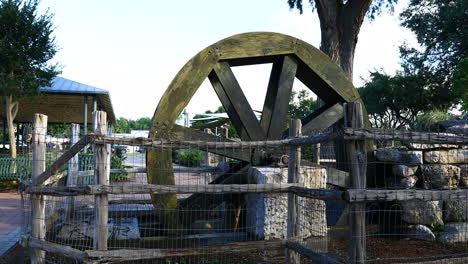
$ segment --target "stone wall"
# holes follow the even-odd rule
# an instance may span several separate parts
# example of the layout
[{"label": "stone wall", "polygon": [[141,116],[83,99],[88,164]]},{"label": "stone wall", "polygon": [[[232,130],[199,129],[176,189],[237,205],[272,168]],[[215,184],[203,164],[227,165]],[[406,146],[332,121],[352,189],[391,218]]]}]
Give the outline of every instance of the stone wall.
[{"label": "stone wall", "polygon": [[[449,190],[468,188],[468,146],[462,146],[443,144],[421,144],[407,143],[401,148],[386,148],[378,149],[375,154],[377,161],[385,168],[392,168],[383,170],[385,188],[408,189]],[[468,242],[468,229],[462,227],[468,227],[468,200],[432,201],[422,201],[414,200],[410,201],[399,202],[401,209],[401,220],[415,229],[415,237],[422,239],[434,238],[446,242]],[[440,232],[433,234],[426,234],[431,231],[430,227],[434,230],[435,225]]]},{"label": "stone wall", "polygon": [[[247,201],[247,229],[261,239],[272,239],[277,238],[282,239],[286,238],[287,232],[287,218],[288,198],[288,194],[249,194]],[[327,232],[325,205],[324,201],[298,197],[298,218],[300,222],[298,232],[302,238],[307,238],[313,236],[326,236]],[[249,182],[253,184],[274,184],[287,183],[288,173],[288,168],[254,167],[249,169],[248,174]],[[301,167],[299,174],[299,182],[304,183],[304,186],[310,188],[325,188],[327,179],[326,169],[317,167]]]}]

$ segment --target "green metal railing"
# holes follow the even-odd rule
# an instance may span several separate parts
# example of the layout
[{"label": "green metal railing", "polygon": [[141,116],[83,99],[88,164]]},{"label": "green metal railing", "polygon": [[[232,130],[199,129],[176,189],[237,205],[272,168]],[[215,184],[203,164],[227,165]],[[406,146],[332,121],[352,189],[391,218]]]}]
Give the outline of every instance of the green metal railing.
[{"label": "green metal railing", "polygon": [[[6,158],[0,158],[0,181],[12,181],[16,180],[18,181],[26,179],[30,177],[32,172],[32,157],[28,157],[12,158],[4,157]],[[94,170],[94,154],[79,154],[79,171]],[[93,177],[83,177],[78,184],[89,184]],[[57,157],[48,157],[46,164],[50,165],[54,162]]]}]

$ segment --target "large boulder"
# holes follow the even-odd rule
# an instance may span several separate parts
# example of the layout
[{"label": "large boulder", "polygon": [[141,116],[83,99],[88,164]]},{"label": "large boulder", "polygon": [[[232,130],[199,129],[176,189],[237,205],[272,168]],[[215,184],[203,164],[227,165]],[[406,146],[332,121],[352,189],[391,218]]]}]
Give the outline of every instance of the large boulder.
[{"label": "large boulder", "polygon": [[468,221],[468,200],[446,200],[448,201],[444,201],[444,221],[449,222],[464,222]]},{"label": "large boulder", "polygon": [[403,201],[399,202],[402,207],[401,216],[402,220],[409,224],[432,225],[436,224],[439,225],[443,225],[442,213],[442,209],[443,203],[440,201],[428,201],[412,200],[407,201]]},{"label": "large boulder", "polygon": [[413,176],[415,175],[418,168],[418,166],[410,166],[398,164],[399,165],[395,165],[392,167],[392,171],[395,176],[404,177],[408,177]]},{"label": "large boulder", "polygon": [[447,144],[431,144],[419,143],[415,143],[404,141],[406,142],[403,142],[405,146],[412,150],[423,150],[442,149],[447,149],[458,148],[458,146],[457,145]]},{"label": "large boulder", "polygon": [[442,150],[428,151],[424,152],[424,162],[426,163],[451,164],[464,163],[468,163],[468,149],[452,149],[448,150]]},{"label": "large boulder", "polygon": [[419,178],[423,188],[428,189],[456,189],[458,185],[460,178],[460,168],[456,166],[450,165],[428,164],[420,165],[420,169],[421,173]]},{"label": "large boulder", "polygon": [[443,242],[449,243],[464,242],[468,242],[468,223],[464,222],[460,222],[462,223],[447,223],[443,232],[439,232],[439,236],[438,239]]},{"label": "large boulder", "polygon": [[394,148],[381,148],[376,150],[376,156],[377,160],[384,162],[394,163],[407,164],[417,165],[423,163],[423,158],[422,151],[412,151],[402,150]]},{"label": "large boulder", "polygon": [[[287,218],[288,198],[288,194],[274,194],[254,193],[248,195],[247,202],[247,221],[248,231],[254,234],[261,239],[285,239],[287,235]],[[301,237],[320,236],[326,236],[327,232],[326,215],[326,209],[324,201],[320,200],[298,197],[298,218],[300,222],[298,226]],[[287,183],[288,173],[287,168],[253,167],[248,170],[249,182],[255,184],[274,184]],[[313,167],[301,167],[299,174],[299,182],[304,183],[304,186],[310,188],[318,188],[325,189],[327,177],[325,168]]]},{"label": "large boulder", "polygon": [[433,241],[436,239],[436,238],[433,232],[427,227],[423,225],[417,225],[413,226],[409,226],[410,230],[409,234],[410,238],[418,240]]},{"label": "large boulder", "polygon": [[438,124],[446,128],[448,128],[454,126],[464,125],[468,125],[468,120],[461,119],[463,120],[447,120],[439,121]]},{"label": "large boulder", "polygon": [[461,164],[456,166],[460,168],[460,185],[463,187],[468,187],[468,164]]},{"label": "large boulder", "polygon": [[447,132],[456,134],[460,134],[463,135],[468,136],[468,124],[463,124],[465,125],[458,125],[452,126],[447,129]]}]

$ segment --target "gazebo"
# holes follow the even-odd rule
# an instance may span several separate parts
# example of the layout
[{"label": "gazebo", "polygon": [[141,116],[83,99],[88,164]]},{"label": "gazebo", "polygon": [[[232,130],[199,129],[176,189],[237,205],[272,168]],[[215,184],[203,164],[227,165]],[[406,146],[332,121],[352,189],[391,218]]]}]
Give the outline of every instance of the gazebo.
[{"label": "gazebo", "polygon": [[[35,112],[47,115],[49,123],[57,123],[64,124],[77,123],[83,125],[83,131],[87,131],[88,124],[92,124],[92,117],[90,113],[97,110],[101,110],[107,112],[109,124],[115,124],[116,120],[111,101],[109,91],[74,81],[61,77],[54,78],[50,87],[39,87],[41,93],[39,96],[20,100],[19,105],[19,110],[15,119],[15,123],[30,123]],[[4,102],[0,102],[0,117],[3,121],[4,135],[6,134],[6,119]]]}]

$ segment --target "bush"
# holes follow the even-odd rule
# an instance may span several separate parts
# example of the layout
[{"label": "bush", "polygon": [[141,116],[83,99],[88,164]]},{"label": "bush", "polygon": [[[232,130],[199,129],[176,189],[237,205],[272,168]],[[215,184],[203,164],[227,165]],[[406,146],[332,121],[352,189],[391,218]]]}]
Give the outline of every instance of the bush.
[{"label": "bush", "polygon": [[[118,155],[116,153],[112,152],[110,164],[111,165],[111,169],[123,169],[128,168],[128,166],[124,166],[123,163],[127,157]],[[112,182],[121,181],[125,181],[129,179],[130,178],[128,173],[111,173],[110,176],[110,181]]]},{"label": "bush", "polygon": [[204,156],[204,152],[203,151],[195,150],[185,150],[181,151],[176,151],[175,154],[173,152],[173,161],[181,165],[191,167],[200,166]]},{"label": "bush", "polygon": [[416,118],[416,121],[413,126],[412,129],[418,131],[435,132],[439,132],[440,130],[439,126],[437,124],[439,121],[446,120],[450,119],[450,115],[447,112],[438,110],[433,110],[420,115]]}]

